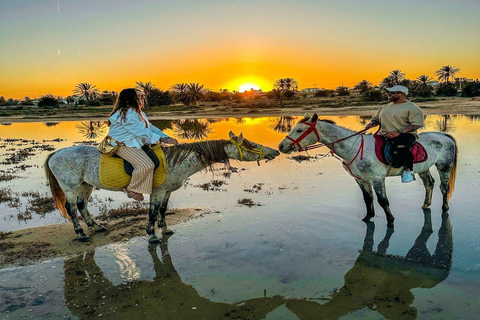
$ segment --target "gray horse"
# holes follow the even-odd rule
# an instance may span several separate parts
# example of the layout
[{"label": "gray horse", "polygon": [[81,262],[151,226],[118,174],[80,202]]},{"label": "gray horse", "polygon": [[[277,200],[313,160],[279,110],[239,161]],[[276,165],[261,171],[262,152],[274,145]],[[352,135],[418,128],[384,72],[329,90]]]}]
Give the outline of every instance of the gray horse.
[{"label": "gray horse", "polygon": [[[286,137],[279,145],[279,150],[284,153],[290,153],[294,151],[300,151],[320,141],[342,159],[344,167],[355,179],[362,191],[367,211],[364,221],[370,221],[375,215],[374,211],[372,185],[379,203],[385,212],[388,227],[393,227],[395,219],[390,210],[389,203],[386,193],[385,180],[386,176],[399,176],[404,168],[394,168],[379,161],[375,153],[375,143],[373,135],[355,135],[355,132],[336,125],[332,121],[322,120],[315,114],[299,121]],[[448,203],[454,188],[456,172],[458,151],[455,139],[446,133],[436,132],[426,132],[419,135],[419,141],[427,151],[428,159],[423,162],[414,164],[414,169],[423,181],[426,191],[425,199],[422,208],[429,208],[431,204],[434,181],[429,169],[434,165],[438,168],[440,179],[440,187],[443,197],[442,211],[447,212],[449,208]]]},{"label": "gray horse", "polygon": [[[173,233],[166,227],[165,214],[169,198],[172,192],[182,187],[187,178],[197,172],[211,167],[214,163],[223,163],[228,164],[230,158],[242,161],[258,161],[264,159],[272,160],[279,155],[278,151],[244,139],[242,133],[237,137],[230,131],[230,140],[218,140],[204,141],[167,147],[163,149],[166,159],[168,173],[165,182],[161,185],[153,189],[150,199],[149,221],[146,230],[151,243],[160,242],[155,233],[155,224],[160,213],[161,217],[157,226],[162,229],[163,234]],[[101,184],[99,176],[99,160],[101,155],[94,146],[74,146],[58,150],[50,154],[45,161],[44,167],[56,207],[64,216],[72,221],[75,231],[80,241],[85,241],[89,238],[84,232],[77,218],[77,209],[79,210],[88,227],[93,228],[95,232],[107,230],[94,221],[87,209],[88,200],[94,188],[105,189],[113,191],[122,191],[122,188],[107,188]]]}]

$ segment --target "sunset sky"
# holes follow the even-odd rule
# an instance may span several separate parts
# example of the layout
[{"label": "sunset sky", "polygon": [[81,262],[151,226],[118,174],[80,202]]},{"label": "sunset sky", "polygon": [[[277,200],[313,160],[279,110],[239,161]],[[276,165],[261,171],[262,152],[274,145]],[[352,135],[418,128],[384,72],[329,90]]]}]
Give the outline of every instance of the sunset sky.
[{"label": "sunset sky", "polygon": [[238,90],[242,85],[251,84],[268,92],[277,78],[292,77],[299,81],[300,88],[315,87],[334,88],[341,85],[353,86],[364,78],[377,85],[391,70],[399,69],[406,73],[407,78],[414,79],[423,73],[432,76],[443,65],[453,65],[461,69],[459,77],[480,78],[480,0],[417,0],[413,1],[385,0],[338,0],[294,1],[270,0],[218,1],[90,0],[0,0],[0,96],[15,98],[36,97],[48,93],[64,96],[71,95],[76,84],[86,82],[96,85],[98,89],[119,91],[126,87],[134,87],[136,81],[151,82],[164,91],[178,82],[198,82],[213,90],[223,89]]}]

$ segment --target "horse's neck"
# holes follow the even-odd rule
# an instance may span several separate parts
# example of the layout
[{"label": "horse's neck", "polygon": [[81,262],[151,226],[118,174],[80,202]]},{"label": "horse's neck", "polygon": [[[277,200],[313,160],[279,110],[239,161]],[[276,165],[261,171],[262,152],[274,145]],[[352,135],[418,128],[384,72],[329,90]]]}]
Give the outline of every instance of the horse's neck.
[{"label": "horse's neck", "polygon": [[338,156],[345,160],[349,160],[353,158],[357,152],[361,142],[361,136],[352,137],[340,142],[335,142],[342,139],[352,135],[356,132],[336,125],[335,124],[323,121],[318,121],[316,127],[320,137],[320,142],[326,144],[328,148],[335,152]]}]

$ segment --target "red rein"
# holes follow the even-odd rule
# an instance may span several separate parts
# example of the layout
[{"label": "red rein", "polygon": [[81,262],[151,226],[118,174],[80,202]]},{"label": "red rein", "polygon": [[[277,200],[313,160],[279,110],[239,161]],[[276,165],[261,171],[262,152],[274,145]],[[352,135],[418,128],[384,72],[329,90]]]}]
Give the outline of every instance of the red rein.
[{"label": "red rein", "polygon": [[354,175],[349,167],[360,154],[360,160],[363,160],[364,142],[364,138],[362,134],[369,129],[364,129],[344,138],[335,141],[330,143],[322,143],[315,145],[308,146],[304,148],[301,147],[300,142],[307,136],[312,132],[314,132],[317,138],[318,142],[320,142],[320,137],[316,128],[318,120],[313,123],[302,122],[309,127],[304,133],[295,140],[287,135],[286,138],[292,141],[291,146],[297,145],[299,149],[298,151],[306,151],[314,149],[325,146],[331,145],[331,153],[334,154],[334,144],[340,142],[357,135],[361,134],[361,143],[359,148],[355,156],[351,161],[347,163],[344,160],[342,163],[348,170],[351,175],[357,179],[362,180],[362,179]]}]

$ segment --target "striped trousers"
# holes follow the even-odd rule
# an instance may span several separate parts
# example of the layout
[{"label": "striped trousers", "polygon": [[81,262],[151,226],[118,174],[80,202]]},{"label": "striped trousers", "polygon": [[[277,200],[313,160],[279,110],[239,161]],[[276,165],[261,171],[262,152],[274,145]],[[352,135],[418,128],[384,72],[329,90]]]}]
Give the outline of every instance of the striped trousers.
[{"label": "striped trousers", "polygon": [[116,154],[130,163],[131,163],[134,169],[132,173],[132,177],[130,183],[127,188],[132,191],[139,193],[148,194],[152,193],[153,178],[154,168],[154,163],[149,157],[142,149],[138,149],[133,147],[120,146],[116,153]]}]

